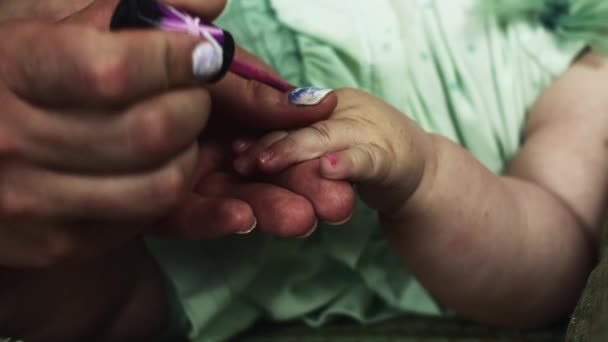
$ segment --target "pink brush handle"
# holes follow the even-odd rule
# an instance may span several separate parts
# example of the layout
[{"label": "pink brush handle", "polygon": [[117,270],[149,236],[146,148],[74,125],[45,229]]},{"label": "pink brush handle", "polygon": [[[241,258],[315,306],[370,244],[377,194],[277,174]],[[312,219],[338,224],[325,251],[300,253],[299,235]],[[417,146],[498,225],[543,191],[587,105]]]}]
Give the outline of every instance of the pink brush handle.
[{"label": "pink brush handle", "polygon": [[292,88],[293,86],[277,77],[275,77],[260,70],[255,66],[245,62],[239,60],[235,58],[231,64],[230,71],[240,76],[248,79],[252,79],[260,82],[272,87],[280,91],[285,92]]}]

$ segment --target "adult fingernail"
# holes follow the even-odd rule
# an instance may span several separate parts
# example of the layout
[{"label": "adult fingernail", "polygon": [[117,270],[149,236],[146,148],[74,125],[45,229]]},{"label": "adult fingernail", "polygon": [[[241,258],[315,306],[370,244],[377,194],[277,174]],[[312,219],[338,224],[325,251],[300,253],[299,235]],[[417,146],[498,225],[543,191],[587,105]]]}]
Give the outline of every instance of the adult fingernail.
[{"label": "adult fingernail", "polygon": [[244,231],[239,232],[235,233],[239,235],[244,235],[249,234],[256,228],[257,224],[257,219],[254,218],[254,221],[252,226],[248,229]]},{"label": "adult fingernail", "polygon": [[327,224],[331,226],[340,226],[345,224],[346,223],[351,220],[352,216],[352,213],[350,216],[343,220],[338,222],[332,222],[326,221]]},{"label": "adult fingernail", "polygon": [[331,89],[322,88],[314,87],[308,87],[306,88],[298,88],[294,90],[289,94],[288,98],[289,102],[296,105],[305,106],[313,106],[318,104],[329,94],[334,91]]},{"label": "adult fingernail", "polygon": [[315,220],[315,222],[313,226],[307,233],[303,235],[298,237],[298,238],[303,239],[310,237],[316,230],[318,226],[318,220]]},{"label": "adult fingernail", "polygon": [[207,41],[203,41],[197,45],[193,51],[192,56],[193,73],[196,78],[202,81],[208,81],[214,78],[222,68],[223,60],[223,52],[221,46],[218,44],[213,44]]}]

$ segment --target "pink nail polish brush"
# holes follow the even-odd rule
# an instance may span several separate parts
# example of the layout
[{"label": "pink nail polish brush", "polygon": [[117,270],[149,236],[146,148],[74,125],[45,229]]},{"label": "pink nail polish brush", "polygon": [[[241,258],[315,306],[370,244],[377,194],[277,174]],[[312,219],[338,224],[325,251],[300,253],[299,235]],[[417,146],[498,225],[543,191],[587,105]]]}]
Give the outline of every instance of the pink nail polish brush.
[{"label": "pink nail polish brush", "polygon": [[221,79],[228,71],[247,79],[255,80],[283,92],[290,90],[293,86],[279,78],[262,71],[252,64],[234,58],[235,44],[233,37],[230,33],[215,26],[205,22],[198,18],[168,5],[160,4],[153,0],[120,0],[112,18],[110,28],[114,30],[129,28],[141,28],[154,27],[169,31],[182,32],[214,40],[223,47],[224,56],[222,69],[212,81]]}]

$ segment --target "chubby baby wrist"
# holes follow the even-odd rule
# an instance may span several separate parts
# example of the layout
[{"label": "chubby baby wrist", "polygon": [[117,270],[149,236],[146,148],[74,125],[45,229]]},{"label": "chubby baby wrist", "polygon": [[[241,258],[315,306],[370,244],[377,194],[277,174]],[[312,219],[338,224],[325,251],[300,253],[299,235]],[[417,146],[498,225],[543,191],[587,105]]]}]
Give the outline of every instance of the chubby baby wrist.
[{"label": "chubby baby wrist", "polygon": [[379,214],[382,220],[388,222],[397,222],[409,220],[412,215],[418,214],[429,208],[428,200],[429,194],[432,193],[437,172],[438,162],[438,158],[437,147],[439,143],[439,137],[433,134],[423,133],[424,138],[420,139],[421,143],[418,149],[419,153],[416,163],[420,166],[416,176],[410,177],[402,184],[407,194],[399,204],[388,210],[379,210]]}]

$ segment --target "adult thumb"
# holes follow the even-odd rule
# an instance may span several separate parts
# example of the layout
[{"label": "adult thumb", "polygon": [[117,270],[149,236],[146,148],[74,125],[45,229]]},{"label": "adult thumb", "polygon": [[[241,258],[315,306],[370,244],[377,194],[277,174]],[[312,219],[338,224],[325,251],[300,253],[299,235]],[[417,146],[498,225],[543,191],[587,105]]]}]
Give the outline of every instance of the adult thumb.
[{"label": "adult thumb", "polygon": [[103,30],[109,30],[111,19],[120,0],[97,0],[94,1],[86,7],[64,19],[62,22],[92,26],[98,29]]}]

